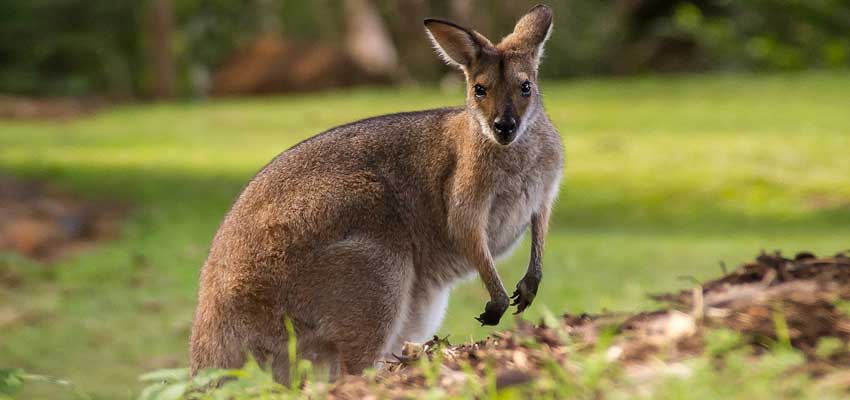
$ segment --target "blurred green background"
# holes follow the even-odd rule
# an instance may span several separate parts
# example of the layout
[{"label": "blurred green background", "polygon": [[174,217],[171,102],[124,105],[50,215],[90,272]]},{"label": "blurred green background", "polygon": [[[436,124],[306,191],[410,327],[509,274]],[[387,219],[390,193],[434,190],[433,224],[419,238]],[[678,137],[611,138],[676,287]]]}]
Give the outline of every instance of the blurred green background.
[{"label": "blurred green background", "polygon": [[[538,1],[520,0],[245,0],[36,0],[30,1],[0,0],[0,91],[25,94],[104,95],[121,98],[163,95],[202,96],[209,92],[216,74],[225,65],[246,57],[259,37],[273,37],[280,43],[310,45],[291,57],[313,57],[321,44],[329,50],[353,50],[360,42],[382,54],[374,79],[400,82],[437,80],[447,69],[434,61],[427,42],[423,39],[421,20],[427,16],[448,18],[472,27],[495,40],[508,33],[519,16]],[[556,12],[555,28],[549,44],[543,75],[552,79],[591,75],[621,75],[655,71],[674,72],[709,70],[738,71],[798,70],[813,67],[848,67],[850,59],[850,4],[843,0],[691,0],[560,0],[548,2]],[[364,61],[357,58],[346,66],[350,75]],[[167,80],[167,90],[157,86]]]},{"label": "blurred green background", "polygon": [[[107,199],[129,205],[118,237],[68,257],[47,262],[33,260],[12,251],[0,251],[0,365],[66,378],[96,398],[134,398],[141,372],[185,365],[199,270],[215,229],[241,187],[273,156],[305,138],[339,124],[378,114],[462,104],[463,94],[453,73],[440,64],[425,41],[419,21],[426,15],[466,20],[494,39],[506,33],[531,2],[487,1],[252,1],[198,0],[150,1],[0,0],[0,174],[44,181],[87,200]],[[850,248],[850,135],[849,6],[839,1],[587,1],[555,1],[557,25],[542,66],[544,102],[567,145],[567,166],[546,249],[543,281],[537,301],[522,318],[537,320],[544,310],[575,313],[652,307],[646,294],[691,287],[690,279],[706,279],[721,274],[720,261],[732,268],[763,249],[806,250],[826,254]],[[351,26],[376,16],[380,28],[367,30],[385,39],[383,69],[362,65],[362,80],[339,80],[339,71],[323,68],[353,54]],[[469,281],[456,289],[441,333],[456,342],[489,334],[474,321],[488,297],[478,281]],[[528,259],[528,244],[499,266],[508,288],[521,277]],[[96,104],[93,111],[56,117],[37,105],[56,100]],[[317,67],[308,74],[318,85],[286,81],[306,67],[281,63],[281,57],[309,54]],[[68,391],[35,384],[24,397],[68,397]],[[4,104],[36,104],[34,112],[3,111]],[[513,324],[507,317],[499,328]]]}]

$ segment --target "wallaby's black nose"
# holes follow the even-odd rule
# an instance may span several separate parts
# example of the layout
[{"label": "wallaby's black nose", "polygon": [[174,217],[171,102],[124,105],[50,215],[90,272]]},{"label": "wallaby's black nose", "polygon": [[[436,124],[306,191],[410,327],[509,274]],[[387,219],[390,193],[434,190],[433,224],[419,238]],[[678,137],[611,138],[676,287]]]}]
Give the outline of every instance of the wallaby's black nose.
[{"label": "wallaby's black nose", "polygon": [[498,134],[500,134],[504,137],[509,137],[513,133],[516,128],[516,120],[512,117],[497,117],[494,121],[494,128]]}]

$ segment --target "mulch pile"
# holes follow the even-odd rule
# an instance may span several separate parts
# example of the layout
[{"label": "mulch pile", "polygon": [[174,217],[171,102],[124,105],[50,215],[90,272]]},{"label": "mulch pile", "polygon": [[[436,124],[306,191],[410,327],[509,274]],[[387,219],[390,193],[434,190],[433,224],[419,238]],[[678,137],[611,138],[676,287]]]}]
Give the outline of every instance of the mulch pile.
[{"label": "mulch pile", "polygon": [[[700,355],[704,349],[704,333],[717,327],[738,331],[757,355],[773,343],[786,341],[803,353],[807,360],[805,371],[816,378],[850,366],[850,354],[846,346],[850,336],[850,317],[836,306],[842,300],[850,300],[850,258],[845,252],[821,259],[810,253],[801,253],[792,258],[762,253],[757,259],[718,279],[703,283],[692,290],[652,296],[667,307],[656,311],[636,314],[564,315],[552,326],[521,323],[513,331],[501,332],[474,344],[450,345],[446,339],[436,338],[424,344],[407,344],[396,362],[391,362],[375,377],[349,376],[336,384],[329,392],[334,398],[402,397],[437,386],[449,394],[457,392],[470,378],[468,372],[473,371],[483,380],[489,367],[495,375],[495,385],[500,388],[532,382],[543,369],[555,362],[569,374],[578,368],[571,360],[577,352],[594,349],[600,340],[610,340],[605,355],[609,361],[619,362],[626,374],[640,380],[658,373],[659,360],[668,364]],[[815,352],[819,340],[828,337],[836,338],[846,345],[826,356]],[[424,371],[418,361],[422,357],[442,359],[438,373]]]},{"label": "mulch pile", "polygon": [[126,208],[112,202],[83,200],[41,182],[26,181],[6,176],[0,175],[0,251],[12,251],[40,261],[51,261],[80,249],[85,248],[95,241],[117,237],[119,230],[119,223]]}]

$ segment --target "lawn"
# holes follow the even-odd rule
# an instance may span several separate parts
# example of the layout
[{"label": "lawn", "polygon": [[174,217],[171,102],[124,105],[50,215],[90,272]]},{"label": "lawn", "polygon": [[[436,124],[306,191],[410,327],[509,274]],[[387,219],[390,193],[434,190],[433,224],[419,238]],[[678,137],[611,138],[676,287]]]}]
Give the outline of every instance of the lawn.
[{"label": "lawn", "polygon": [[[652,307],[645,294],[687,287],[690,278],[705,279],[720,273],[719,261],[732,265],[751,258],[759,249],[810,250],[824,254],[850,248],[850,73],[816,73],[756,76],[696,76],[543,82],[547,111],[566,141],[567,165],[546,248],[544,277],[537,300],[523,318],[537,320],[545,307],[557,313]],[[185,365],[190,322],[195,302],[198,271],[216,227],[240,188],[274,155],[309,136],[336,125],[372,115],[462,103],[462,94],[427,88],[380,88],[286,97],[120,106],[88,118],[63,122],[0,122],[0,170],[20,176],[44,178],[84,197],[117,199],[133,205],[120,238],[68,260],[45,266],[10,254],[0,254],[0,266],[24,277],[16,288],[0,287],[0,313],[23,313],[27,317],[0,327],[0,364],[70,379],[94,398],[132,398],[140,386],[137,376],[152,369]],[[474,322],[488,298],[480,282],[472,281],[456,288],[442,332],[457,342],[491,332]],[[529,255],[527,244],[499,266],[507,287],[512,288],[523,272]],[[30,395],[59,396],[53,389],[34,388]],[[509,317],[499,327],[511,325]]]}]

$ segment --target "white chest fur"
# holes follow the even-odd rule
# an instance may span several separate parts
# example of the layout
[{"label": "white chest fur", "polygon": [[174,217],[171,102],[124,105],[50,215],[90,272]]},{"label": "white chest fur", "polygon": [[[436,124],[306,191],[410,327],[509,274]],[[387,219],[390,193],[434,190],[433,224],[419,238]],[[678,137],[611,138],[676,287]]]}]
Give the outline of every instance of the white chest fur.
[{"label": "white chest fur", "polygon": [[421,343],[430,339],[437,331],[440,327],[447,310],[451,287],[446,287],[435,289],[422,306],[419,324],[419,329],[413,333],[411,339],[415,342]]},{"label": "white chest fur", "polygon": [[523,235],[530,223],[532,215],[537,212],[548,200],[548,194],[558,184],[556,179],[551,179],[547,182],[542,174],[532,174],[505,180],[499,190],[493,194],[487,230],[491,254],[496,258],[505,257],[520,242]]}]

